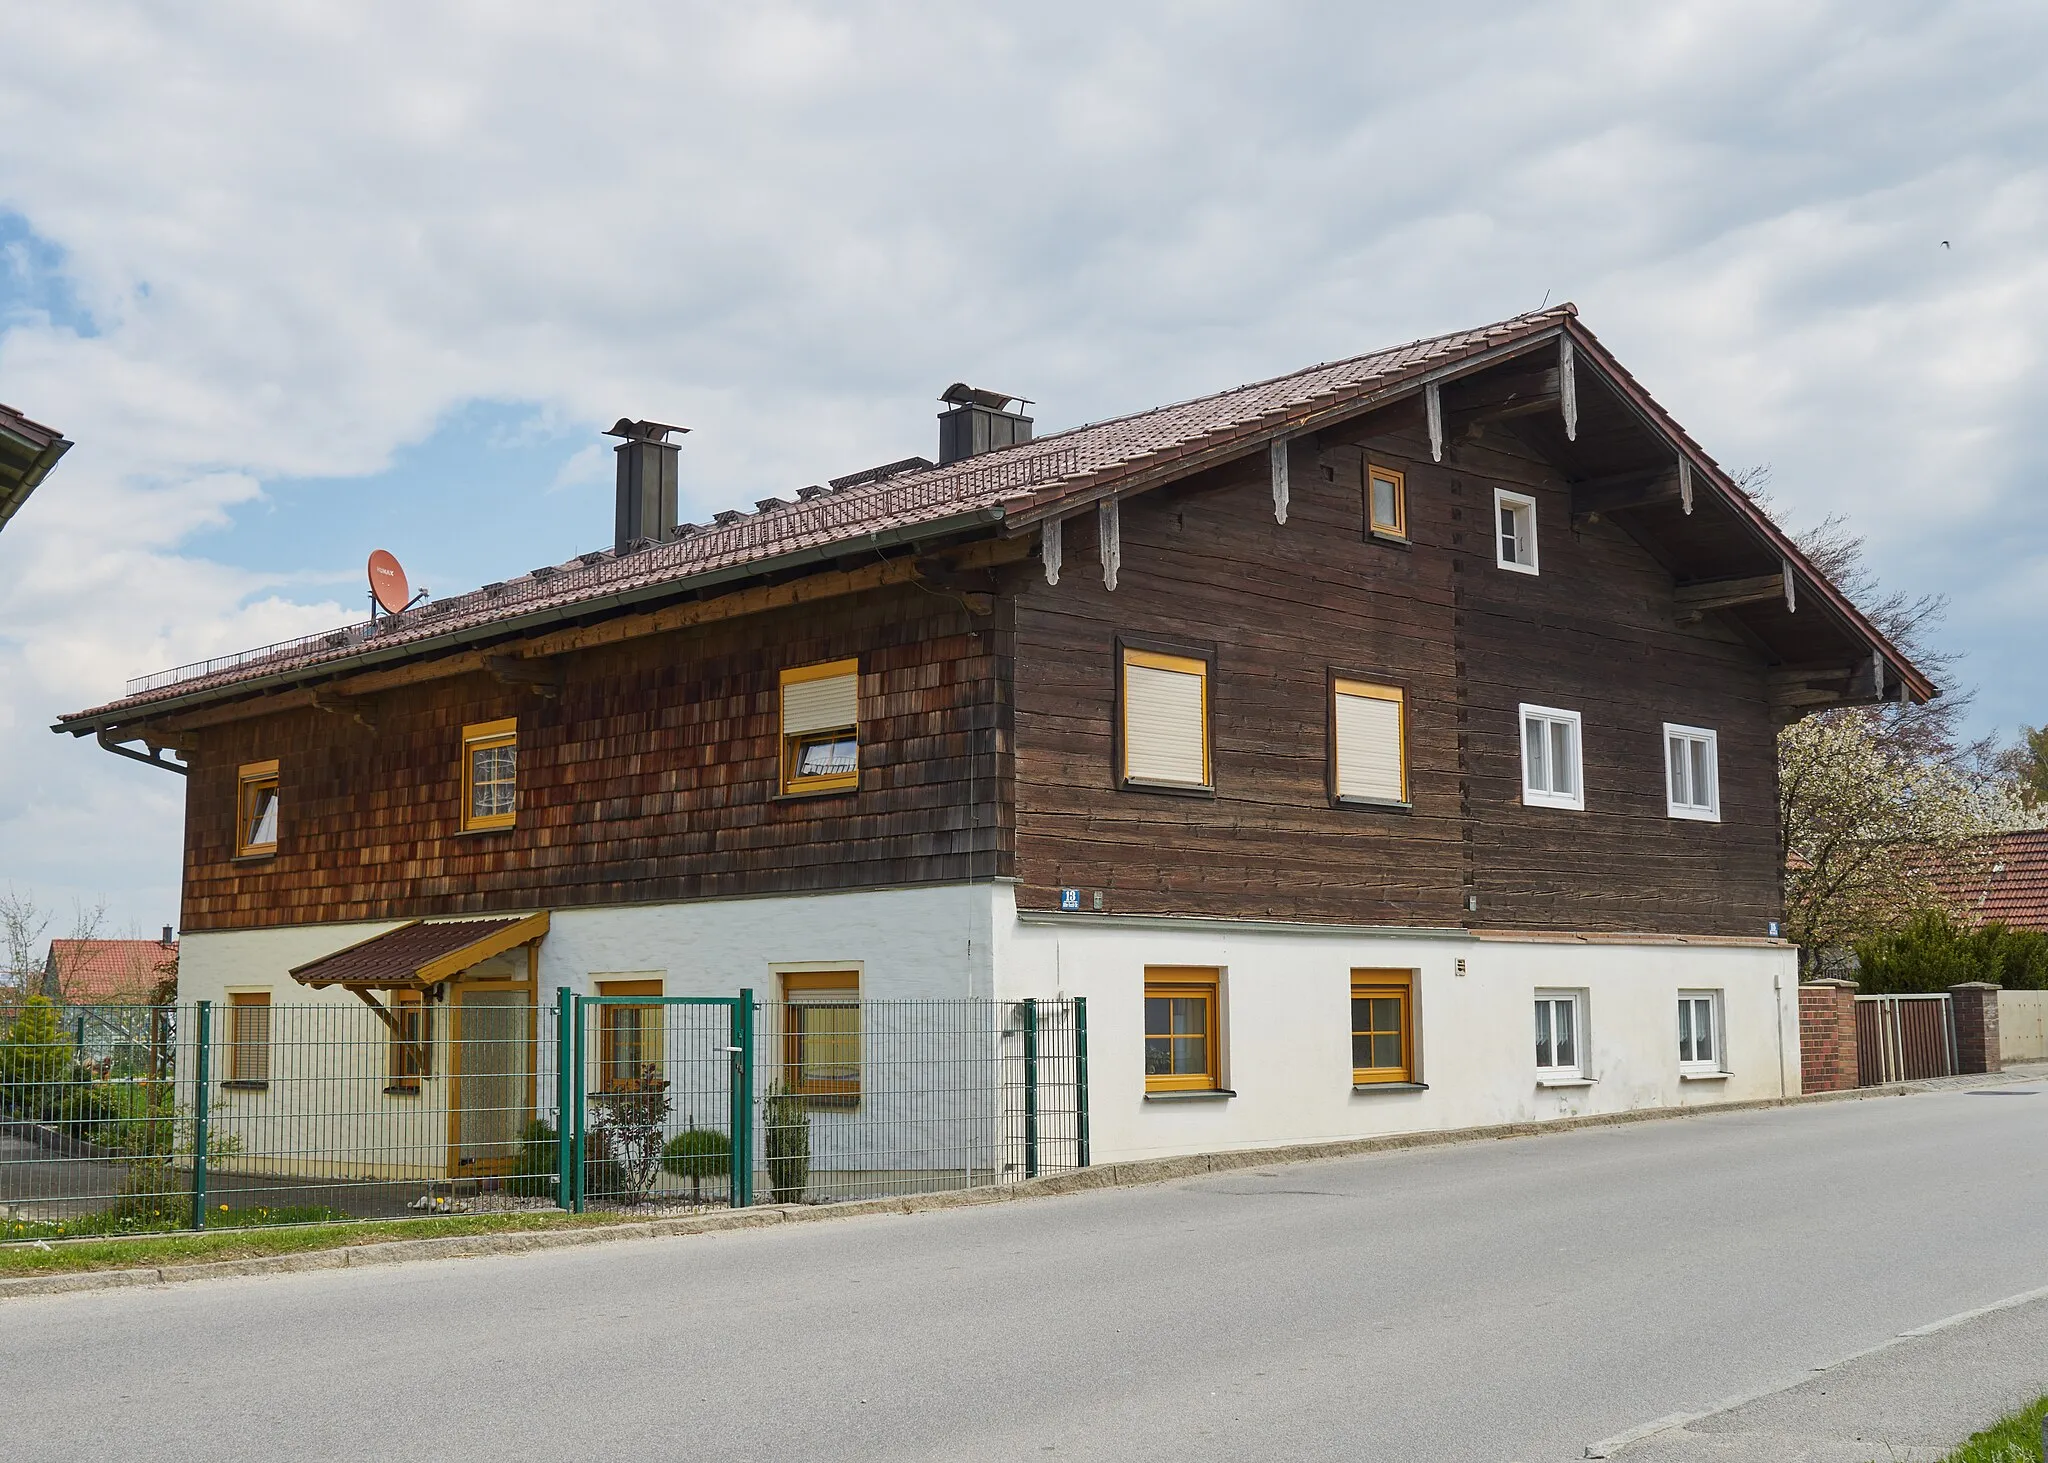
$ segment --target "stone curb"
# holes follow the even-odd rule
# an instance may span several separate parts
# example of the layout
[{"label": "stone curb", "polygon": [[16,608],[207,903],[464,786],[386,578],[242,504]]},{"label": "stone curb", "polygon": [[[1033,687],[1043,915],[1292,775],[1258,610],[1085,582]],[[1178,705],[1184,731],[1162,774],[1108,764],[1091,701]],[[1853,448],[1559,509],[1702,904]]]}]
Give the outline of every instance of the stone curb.
[{"label": "stone curb", "polygon": [[0,1300],[222,1278],[244,1277],[527,1252],[639,1239],[662,1238],[886,1214],[904,1215],[1151,1184],[1271,1165],[1334,1160],[1380,1153],[1517,1138],[1670,1119],[1765,1110],[1818,1103],[1953,1090],[2048,1077],[2048,1066],[1999,1073],[1726,1103],[1635,1110],[1548,1120],[1126,1161],[995,1187],[817,1205],[773,1205],[652,1221],[374,1242],[292,1254],[136,1268],[0,1278]]}]

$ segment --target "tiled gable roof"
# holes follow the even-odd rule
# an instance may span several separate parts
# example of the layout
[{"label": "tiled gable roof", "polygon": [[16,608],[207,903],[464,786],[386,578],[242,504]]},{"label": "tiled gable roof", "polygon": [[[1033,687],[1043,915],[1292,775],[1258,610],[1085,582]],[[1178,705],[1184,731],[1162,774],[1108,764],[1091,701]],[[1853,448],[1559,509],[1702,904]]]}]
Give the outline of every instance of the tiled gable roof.
[{"label": "tiled gable roof", "polygon": [[600,607],[608,599],[814,551],[852,551],[879,539],[902,539],[920,530],[998,520],[1085,492],[1103,477],[1168,465],[1337,403],[1558,327],[1576,312],[1564,305],[1496,323],[1314,367],[1229,390],[1048,435],[942,467],[918,468],[697,529],[680,540],[623,556],[594,554],[407,612],[187,670],[197,673],[145,678],[127,697],[65,719],[71,720],[130,710],[283,671],[319,666],[538,614],[563,614]]},{"label": "tiled gable roof", "polygon": [[148,1004],[156,987],[169,972],[162,967],[175,960],[178,948],[176,940],[168,944],[146,939],[53,939],[50,943],[49,967],[54,973],[61,1000],[72,1005]]}]

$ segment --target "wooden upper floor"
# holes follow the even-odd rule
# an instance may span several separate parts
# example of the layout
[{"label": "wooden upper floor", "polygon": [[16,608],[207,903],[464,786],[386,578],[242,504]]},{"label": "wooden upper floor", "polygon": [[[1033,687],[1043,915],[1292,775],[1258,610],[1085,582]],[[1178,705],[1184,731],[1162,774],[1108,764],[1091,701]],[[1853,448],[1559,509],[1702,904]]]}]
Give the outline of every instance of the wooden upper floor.
[{"label": "wooden upper floor", "polygon": [[[182,755],[189,773],[184,925],[195,930],[1011,878],[1023,908],[1054,909],[1074,890],[1086,909],[1352,924],[1759,936],[1779,914],[1774,735],[1803,708],[1929,689],[1569,319],[1562,318],[1373,366],[1336,402],[1285,379],[1242,391],[1311,401],[1277,426],[1216,426],[1218,398],[1162,410],[1187,440],[1163,456],[1149,415],[1089,429],[1127,440],[1122,477],[1055,436],[951,469],[951,496],[891,487],[854,516],[865,537],[832,539],[822,510],[768,552],[661,577],[648,554],[578,569],[601,594],[540,578],[492,609],[496,587],[335,646],[293,647],[61,722],[132,756]],[[1021,453],[1055,477],[1002,494]],[[991,491],[1003,506],[944,512]]]}]

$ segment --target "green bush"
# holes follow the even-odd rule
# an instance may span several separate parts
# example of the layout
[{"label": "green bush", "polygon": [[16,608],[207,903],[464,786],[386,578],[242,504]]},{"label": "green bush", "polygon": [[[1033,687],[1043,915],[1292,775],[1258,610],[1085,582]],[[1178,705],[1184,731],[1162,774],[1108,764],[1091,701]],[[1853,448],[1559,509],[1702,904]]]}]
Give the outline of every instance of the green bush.
[{"label": "green bush", "polygon": [[778,1203],[801,1203],[808,1187],[810,1156],[810,1111],[804,1099],[777,1084],[768,1090],[763,1100],[763,1121],[765,1157],[773,1200]]},{"label": "green bush", "polygon": [[2012,929],[1996,921],[1968,928],[1940,910],[1924,912],[1902,926],[1857,943],[1855,949],[1861,968],[1858,978],[1863,994],[1939,992],[1966,981],[1988,981],[2010,989],[2048,989],[2048,934]]},{"label": "green bush", "polygon": [[730,1176],[732,1160],[731,1145],[728,1135],[718,1131],[692,1127],[677,1134],[664,1145],[661,1157],[661,1167],[671,1175],[691,1179],[692,1203],[701,1203],[702,1179]]},{"label": "green bush", "polygon": [[558,1179],[558,1137],[555,1127],[542,1119],[528,1121],[521,1132],[519,1157],[514,1171],[506,1180],[506,1191],[518,1197],[539,1198],[553,1197]]}]

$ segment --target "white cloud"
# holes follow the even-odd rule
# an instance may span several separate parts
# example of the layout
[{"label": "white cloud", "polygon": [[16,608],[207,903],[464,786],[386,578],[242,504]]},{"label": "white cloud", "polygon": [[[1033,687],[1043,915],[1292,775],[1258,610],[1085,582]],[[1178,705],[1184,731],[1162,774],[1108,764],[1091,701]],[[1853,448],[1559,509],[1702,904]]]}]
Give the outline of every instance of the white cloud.
[{"label": "white cloud", "polygon": [[[1588,321],[1725,462],[1774,462],[1781,498],[1805,511],[1852,510],[1888,576],[1958,593],[1958,625],[1996,633],[1980,592],[2039,621],[2048,590],[1977,566],[2046,456],[2038,413],[2048,276],[2037,249],[2048,204],[2048,17],[2025,3],[1594,3],[1437,7],[1047,4],[1008,14],[922,4],[614,4],[603,14],[536,3],[16,6],[0,12],[0,48],[37,59],[0,83],[0,203],[65,252],[64,275],[97,335],[28,309],[0,315],[0,394],[81,443],[0,543],[0,763],[0,879],[84,889],[102,870],[148,925],[176,880],[173,780],[49,738],[46,717],[114,694],[128,673],[350,619],[352,605],[295,603],[304,559],[259,576],[207,562],[192,536],[250,511],[267,481],[375,473],[465,401],[535,401],[544,426],[645,414],[690,424],[688,481],[700,513],[931,446],[935,390],[960,376],[1032,395],[1047,429],[1574,296]],[[608,472],[602,443],[561,465],[554,486],[588,493]]]}]

